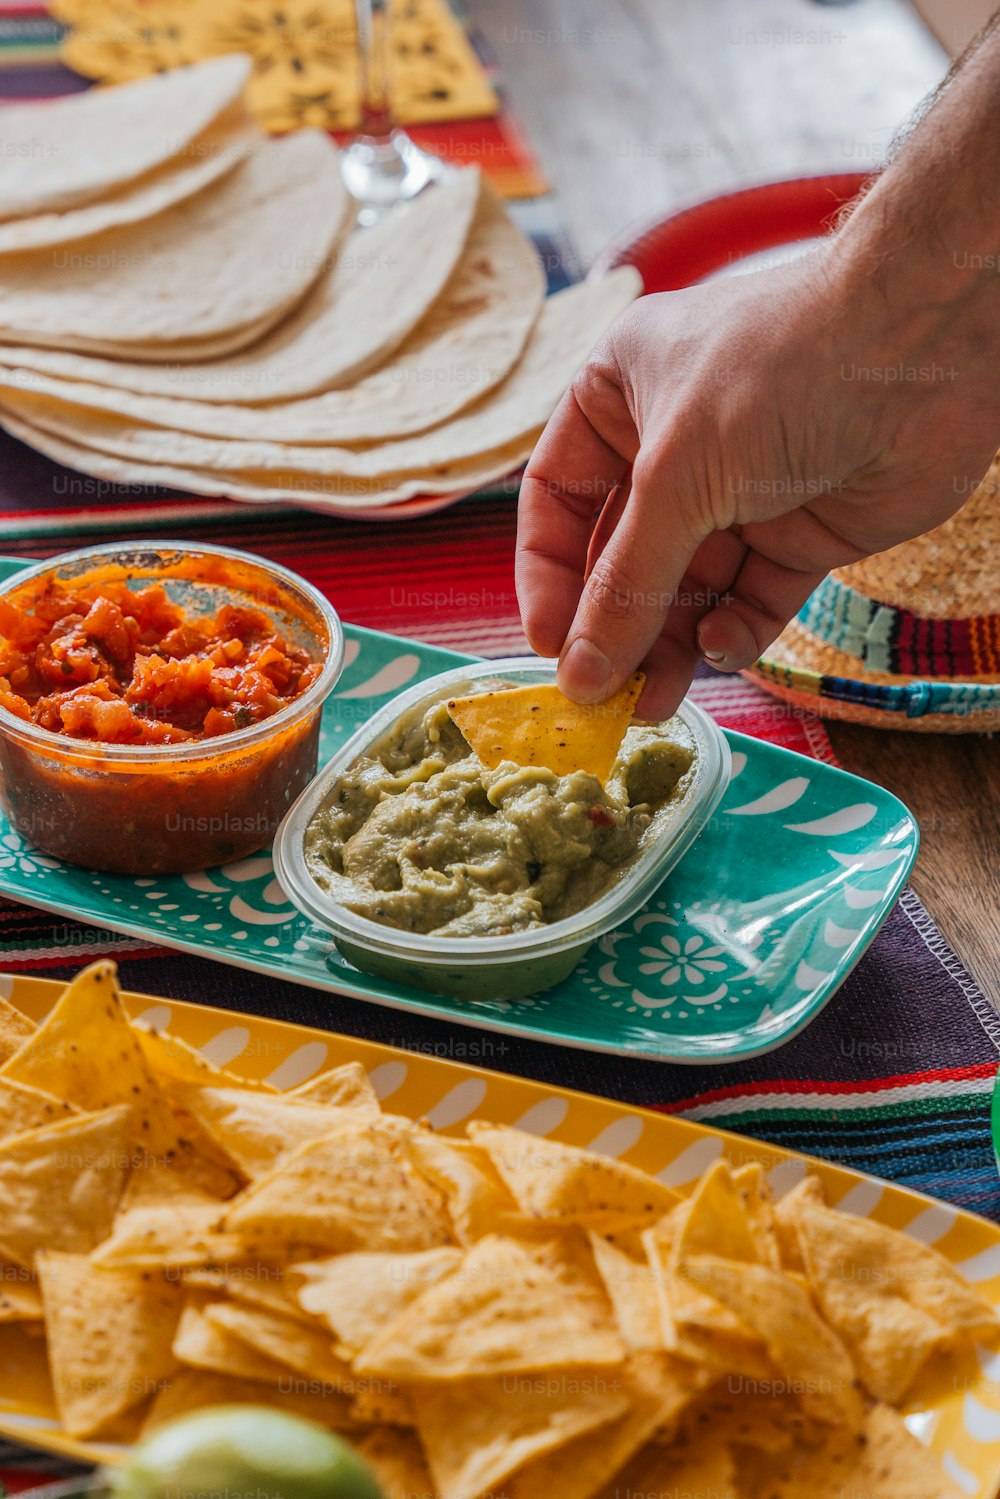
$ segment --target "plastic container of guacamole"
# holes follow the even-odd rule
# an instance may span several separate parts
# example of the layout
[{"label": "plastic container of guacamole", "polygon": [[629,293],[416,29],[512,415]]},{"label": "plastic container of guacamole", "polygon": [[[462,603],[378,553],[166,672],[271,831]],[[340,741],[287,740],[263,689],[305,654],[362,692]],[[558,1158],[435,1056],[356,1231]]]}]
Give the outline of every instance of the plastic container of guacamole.
[{"label": "plastic container of guacamole", "polygon": [[307,834],[339,779],[359,760],[390,744],[398,725],[443,698],[458,696],[485,680],[518,686],[555,680],[556,662],[534,658],[511,658],[463,665],[435,676],[396,696],[349,739],[292,806],[278,831],[274,849],[275,872],[288,897],[304,915],[331,934],[342,957],[362,971],[405,985],[473,1001],[520,997],[552,987],[568,976],[593,942],[633,916],[646,903],[704,829],[724,794],[731,771],[728,743],[715,722],[687,699],[676,713],[694,749],[694,760],[677,794],[654,818],[633,858],[595,899],[568,917],[501,935],[444,935],[404,930],[350,910],[314,877],[307,860]]}]

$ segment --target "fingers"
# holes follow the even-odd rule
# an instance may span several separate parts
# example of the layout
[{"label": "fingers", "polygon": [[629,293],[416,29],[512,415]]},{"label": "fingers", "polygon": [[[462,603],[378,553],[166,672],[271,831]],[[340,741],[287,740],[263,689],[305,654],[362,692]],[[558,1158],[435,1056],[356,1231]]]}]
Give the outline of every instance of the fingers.
[{"label": "fingers", "polygon": [[594,565],[581,594],[560,663],[558,681],[564,693],[578,702],[600,702],[619,689],[649,652],[662,633],[667,614],[677,600],[679,586],[703,537],[686,522],[684,506],[671,503],[671,496],[662,494],[664,479],[640,457],[632,470],[631,491],[618,525]]},{"label": "fingers", "polygon": [[587,554],[596,512],[624,477],[639,442],[627,405],[607,367],[586,366],[563,399],[538,442],[521,484],[515,578],[524,629],[533,648],[543,656],[559,656],[578,606],[587,565]]},{"label": "fingers", "polygon": [[787,625],[825,575],[825,571],[797,570],[774,561],[758,552],[749,551],[732,585],[727,598],[702,618],[697,628],[697,643],[702,655],[716,669],[727,672],[737,671],[752,665]]}]

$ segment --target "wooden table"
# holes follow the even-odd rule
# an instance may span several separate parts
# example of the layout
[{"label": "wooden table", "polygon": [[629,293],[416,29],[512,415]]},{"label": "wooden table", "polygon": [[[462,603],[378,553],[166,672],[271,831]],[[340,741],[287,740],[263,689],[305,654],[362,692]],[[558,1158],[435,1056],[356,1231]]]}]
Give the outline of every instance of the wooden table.
[{"label": "wooden table", "polygon": [[[879,163],[898,128],[945,73],[949,59],[904,0],[861,0],[839,7],[794,0],[470,0],[474,19],[496,50],[514,103],[559,194],[573,238],[586,262],[630,221],[737,184],[801,173],[865,169]],[[847,768],[885,785],[910,805],[921,825],[922,845],[912,882],[946,937],[1000,1009],[1000,748],[993,739],[884,732],[841,723],[829,725],[836,754]]]}]

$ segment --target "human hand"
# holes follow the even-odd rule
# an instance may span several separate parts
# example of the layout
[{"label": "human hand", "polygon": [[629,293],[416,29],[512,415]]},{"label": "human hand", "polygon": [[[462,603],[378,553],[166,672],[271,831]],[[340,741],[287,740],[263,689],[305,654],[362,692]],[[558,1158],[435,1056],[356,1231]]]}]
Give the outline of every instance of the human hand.
[{"label": "human hand", "polygon": [[731,672],[751,664],[780,632],[828,571],[921,533],[946,520],[968,496],[955,476],[985,473],[1000,437],[1000,417],[990,369],[965,356],[961,316],[902,325],[826,249],[783,268],[641,299],[613,326],[578,374],[535,449],[523,482],[518,535],[517,587],[527,636],[540,655],[561,657],[558,683],[577,701],[602,701],[641,664],[648,675],[639,714],[657,719],[675,711],[702,657]]}]

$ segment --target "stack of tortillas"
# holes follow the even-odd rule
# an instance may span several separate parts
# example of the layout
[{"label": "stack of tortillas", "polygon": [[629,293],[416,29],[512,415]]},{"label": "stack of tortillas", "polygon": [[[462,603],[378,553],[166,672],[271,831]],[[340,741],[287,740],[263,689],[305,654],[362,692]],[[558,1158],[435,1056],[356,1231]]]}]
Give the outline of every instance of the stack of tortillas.
[{"label": "stack of tortillas", "polygon": [[422,495],[421,506],[476,489],[519,468],[590,346],[641,289],[629,267],[544,301],[545,279],[535,250],[475,170],[456,171],[374,227],[358,229],[330,137],[312,130],[270,141],[248,122],[241,100],[250,62],[234,55],[121,87],[0,111],[0,132],[8,147],[0,161],[0,426],[61,463],[111,482],[155,485],[252,501],[287,500],[345,513],[384,512]]}]

